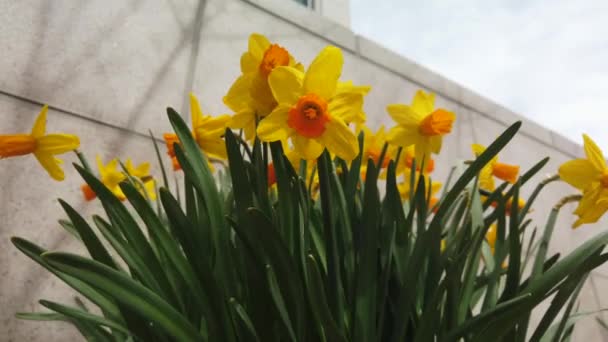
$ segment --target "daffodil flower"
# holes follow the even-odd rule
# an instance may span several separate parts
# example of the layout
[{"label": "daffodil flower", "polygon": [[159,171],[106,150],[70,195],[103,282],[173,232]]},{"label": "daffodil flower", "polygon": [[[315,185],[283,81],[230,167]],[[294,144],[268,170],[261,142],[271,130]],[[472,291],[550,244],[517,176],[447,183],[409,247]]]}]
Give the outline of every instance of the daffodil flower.
[{"label": "daffodil flower", "polygon": [[255,136],[256,121],[272,112],[278,103],[273,95],[268,82],[269,74],[278,66],[290,66],[303,71],[303,66],[295,61],[286,49],[279,45],[272,43],[263,35],[255,33],[249,37],[248,50],[241,57],[241,74],[233,84],[224,98],[224,103],[235,112],[229,123],[229,127],[236,129],[244,129],[245,135],[248,140],[252,140]]},{"label": "daffodil flower", "polygon": [[[104,164],[100,156],[97,156],[96,159],[100,181],[121,201],[126,199],[126,198],[119,185],[123,181],[127,179],[127,175],[119,169],[119,163],[118,159],[113,159],[104,165]],[[155,201],[156,197],[155,184],[154,180],[150,174],[150,163],[142,163],[137,166],[134,166],[130,158],[125,161],[125,168],[128,174],[135,178],[141,180],[150,199]],[[85,200],[90,201],[96,198],[96,194],[87,184],[83,184],[81,187]]]},{"label": "daffodil flower", "polygon": [[573,228],[576,228],[583,224],[597,222],[608,209],[608,168],[603,153],[591,138],[585,134],[583,135],[584,143],[585,159],[577,159],[569,161],[561,165],[559,169],[559,175],[561,179],[583,192],[583,196],[579,204],[574,213],[580,218],[573,224]]},{"label": "daffodil flower", "polygon": [[[397,173],[403,172],[406,167],[410,169],[413,167],[415,155],[415,149],[413,145],[411,145],[403,149],[403,156],[400,160],[397,166],[396,171]],[[424,173],[429,174],[433,172],[435,167],[435,162],[433,158],[428,158],[424,160]],[[421,161],[416,161],[416,170],[420,171],[422,159]]]},{"label": "daffodil flower", "polygon": [[[230,119],[229,115],[212,116],[203,114],[197,98],[190,92],[191,119],[192,123],[192,134],[199,147],[206,153],[208,157],[219,159],[227,159],[227,154],[223,137],[226,128]],[[167,148],[167,153],[172,159],[174,170],[181,169],[175,155],[174,146],[179,140],[176,134],[172,133],[166,133],[163,135]]]},{"label": "daffodil flower", "polygon": [[264,141],[283,141],[290,137],[295,150],[302,159],[310,160],[318,158],[325,148],[342,159],[349,161],[355,158],[359,152],[357,139],[355,135],[345,122],[344,118],[361,111],[362,101],[351,101],[341,93],[337,93],[338,83],[343,63],[342,51],[332,45],[322,50],[312,63],[305,74],[294,68],[284,67],[279,67],[273,70],[269,77],[269,84],[278,104],[274,111],[260,122],[257,131],[259,138]]},{"label": "daffodil flower", "polygon": [[35,122],[30,134],[20,134],[0,135],[0,159],[10,157],[33,154],[50,176],[57,181],[62,181],[65,177],[64,173],[60,166],[62,161],[54,156],[78,149],[80,144],[78,136],[68,134],[46,134],[46,122],[48,106],[44,105]]},{"label": "daffodil flower", "polygon": [[156,191],[154,178],[150,175],[150,163],[146,162],[140,164],[135,167],[130,159],[125,160],[125,168],[128,174],[134,177],[139,179],[143,184],[150,200],[156,200]]},{"label": "daffodil flower", "polygon": [[[438,203],[438,199],[436,195],[439,191],[442,185],[440,182],[436,182],[432,181],[428,175],[423,173],[422,177],[423,177],[425,185],[425,190],[431,185],[431,196],[428,204],[429,208],[433,208]],[[409,200],[410,196],[410,184],[411,174],[412,170],[408,168],[404,170],[403,181],[397,185],[401,198],[405,200]],[[416,172],[415,177],[415,187],[418,182],[420,174],[419,172]]]},{"label": "daffodil flower", "polygon": [[[373,160],[375,164],[378,164],[384,145],[387,143],[385,129],[384,125],[381,125],[379,129],[374,133],[366,126],[362,126],[361,129],[364,133],[362,158],[363,162],[362,165],[367,165],[366,161],[369,159]],[[386,168],[393,156],[395,148],[391,146],[387,149],[382,163],[381,168]]]},{"label": "daffodil flower", "polygon": [[[495,156],[489,163],[484,166],[480,172],[479,178],[480,186],[483,190],[492,191],[496,188],[495,187],[493,176],[507,182],[514,184],[517,180],[520,168],[519,166],[498,162],[498,156]],[[472,150],[477,157],[482,154],[486,148],[479,144],[472,144]]]},{"label": "daffodil flower", "polygon": [[441,149],[443,136],[451,132],[452,126],[456,117],[454,113],[443,109],[434,109],[434,94],[418,90],[415,95],[411,105],[399,104],[388,104],[387,111],[397,124],[388,132],[388,141],[393,144],[404,147],[415,145],[415,154],[417,163],[421,163],[423,159],[427,159],[431,157],[431,153],[439,153]]},{"label": "daffodil flower", "polygon": [[[119,183],[126,179],[126,175],[118,169],[119,163],[117,158],[109,161],[105,166],[100,156],[96,156],[96,161],[100,180],[116,197],[122,201],[126,198],[119,186]],[[96,198],[96,194],[90,187],[88,184],[83,184],[81,187],[85,200],[90,201]]]}]

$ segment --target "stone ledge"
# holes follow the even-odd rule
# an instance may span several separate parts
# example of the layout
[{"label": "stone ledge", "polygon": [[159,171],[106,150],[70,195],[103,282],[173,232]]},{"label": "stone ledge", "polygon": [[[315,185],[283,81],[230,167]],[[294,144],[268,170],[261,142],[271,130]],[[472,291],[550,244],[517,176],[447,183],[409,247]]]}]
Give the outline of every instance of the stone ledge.
[{"label": "stone ledge", "polygon": [[297,3],[283,0],[242,0],[245,2],[265,10],[281,18],[318,36],[330,41],[336,45],[354,52],[356,49],[356,36],[351,30],[308,9]]}]

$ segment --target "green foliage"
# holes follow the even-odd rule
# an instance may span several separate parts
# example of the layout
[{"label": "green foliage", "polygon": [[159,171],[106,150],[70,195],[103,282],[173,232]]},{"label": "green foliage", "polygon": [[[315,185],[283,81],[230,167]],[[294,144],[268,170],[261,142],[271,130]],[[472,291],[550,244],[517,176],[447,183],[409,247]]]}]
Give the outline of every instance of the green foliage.
[{"label": "green foliage", "polygon": [[[507,190],[507,185],[500,186],[495,193],[481,195],[475,180],[480,171],[515,135],[521,123],[511,126],[457,177],[434,212],[428,207],[429,184],[413,177],[409,201],[403,204],[397,186],[394,160],[387,164],[385,188],[379,189],[380,162],[358,158],[349,164],[323,153],[317,163],[319,199],[306,174],[306,162],[296,171],[284,155],[280,144],[254,142],[252,151],[228,129],[225,134],[230,178],[216,181],[203,155],[180,116],[169,108],[169,118],[182,144],[175,146],[176,155],[184,171],[183,198],[169,190],[166,174],[159,195],[161,206],[156,208],[137,190],[137,184],[128,181],[120,184],[131,208],[120,201],[85,167],[75,166],[102,203],[106,217],[93,216],[97,232],[68,203],[60,202],[68,217],[60,224],[84,244],[90,257],[47,250],[21,238],[11,239],[18,249],[66,283],[100,309],[100,314],[48,301],[40,301],[51,313],[17,313],[19,319],[70,321],[90,341],[433,341],[526,341],[567,341],[579,316],[575,311],[577,296],[589,272],[608,259],[602,251],[608,241],[608,232],[597,235],[567,256],[546,256],[559,208],[552,210],[538,245],[523,239],[530,222],[525,216],[545,183],[539,185],[522,211],[517,206],[521,188],[548,160],[541,161]],[[528,327],[531,310],[550,298],[550,305],[538,327]],[[276,178],[276,188],[268,186],[267,167],[268,152],[272,157]],[[494,223],[498,232],[493,254],[484,236]],[[367,165],[365,177],[361,177],[361,165]]]}]

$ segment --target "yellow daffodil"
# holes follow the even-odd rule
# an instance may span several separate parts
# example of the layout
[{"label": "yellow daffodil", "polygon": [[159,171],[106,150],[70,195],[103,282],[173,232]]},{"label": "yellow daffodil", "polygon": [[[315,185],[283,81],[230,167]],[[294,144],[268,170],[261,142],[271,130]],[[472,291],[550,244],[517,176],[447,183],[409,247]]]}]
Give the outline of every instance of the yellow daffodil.
[{"label": "yellow daffodil", "polygon": [[[118,169],[119,163],[117,158],[109,161],[105,166],[100,156],[97,156],[96,159],[100,180],[116,197],[122,201],[126,198],[119,186],[119,183],[126,179],[125,174]],[[86,184],[81,186],[84,197],[88,202],[96,198],[95,192]]]},{"label": "yellow daffodil", "polygon": [[[439,182],[431,181],[429,175],[423,174],[424,183],[427,190],[429,185],[431,186],[431,197],[428,204],[429,208],[433,208],[438,203],[438,199],[436,195],[439,191],[441,187],[441,183]],[[410,194],[410,189],[411,169],[405,169],[403,177],[403,181],[397,185],[401,198],[405,200],[409,200]],[[415,181],[417,185],[418,182],[419,172],[416,172],[415,177]]]},{"label": "yellow daffodil", "polygon": [[428,94],[421,90],[418,90],[415,95],[411,105],[399,104],[390,104],[386,107],[388,112],[397,124],[388,133],[388,141],[395,145],[406,147],[413,145],[415,146],[415,154],[417,163],[421,163],[424,157],[427,159],[431,157],[431,153],[439,153],[442,145],[443,136],[451,132],[452,126],[456,117],[454,113],[443,109],[435,109],[434,104],[435,96],[431,93]]},{"label": "yellow daffodil", "polygon": [[68,134],[46,134],[46,122],[48,107],[45,105],[39,114],[30,133],[28,134],[22,134],[0,135],[0,159],[10,157],[33,154],[39,162],[53,179],[60,181],[65,178],[64,173],[60,166],[62,161],[54,156],[61,154],[77,149],[80,144],[78,136]]},{"label": "yellow daffodil", "polygon": [[236,113],[229,122],[230,127],[236,129],[244,129],[246,138],[250,141],[255,135],[255,129],[257,121],[272,112],[278,103],[269,87],[268,78],[273,69],[280,66],[290,66],[303,71],[303,66],[294,59],[285,48],[277,44],[272,43],[263,35],[255,33],[249,37],[248,50],[241,57],[241,74],[233,84],[224,98],[224,103]]},{"label": "yellow daffodil", "polygon": [[[362,166],[367,165],[367,160],[372,159],[376,165],[378,163],[382,150],[387,142],[386,137],[385,128],[383,124],[374,134],[367,126],[362,126],[362,130],[364,134],[362,162]],[[382,163],[381,168],[386,168],[393,157],[395,147],[389,146],[386,152]]]},{"label": "yellow daffodil", "polygon": [[[403,172],[407,168],[411,169],[413,167],[415,155],[415,149],[413,145],[412,145],[403,149],[402,155],[397,166],[396,171],[397,173]],[[425,166],[424,167],[424,173],[429,174],[433,172],[435,167],[435,162],[433,158],[427,158],[424,162]],[[420,172],[420,162],[416,161],[416,170]]]},{"label": "yellow daffodil", "polygon": [[[519,166],[498,162],[498,156],[495,156],[489,163],[484,166],[480,172],[479,178],[480,186],[483,190],[492,191],[496,188],[495,187],[493,176],[507,182],[514,184],[517,180],[520,168]],[[472,149],[476,157],[482,154],[486,148],[479,144],[473,144]]]},{"label": "yellow daffodil", "polygon": [[495,246],[497,235],[497,226],[493,223],[487,230],[485,238],[490,247],[492,254],[495,254]]},{"label": "yellow daffodil", "polygon": [[[99,174],[99,179],[116,197],[122,201],[126,198],[119,185],[123,181],[127,179],[127,177],[125,173],[119,170],[119,162],[117,158],[109,161],[105,166],[100,156],[97,156],[96,160]],[[128,174],[135,178],[141,180],[150,199],[155,201],[156,197],[155,184],[154,180],[150,174],[150,163],[142,163],[137,166],[134,166],[130,158],[125,161],[125,168]],[[96,198],[95,192],[85,183],[80,187],[86,200],[90,201]]]},{"label": "yellow daffodil", "polygon": [[[195,140],[199,146],[206,154],[209,158],[227,159],[227,154],[223,137],[225,130],[230,119],[229,115],[212,116],[203,114],[201,110],[200,105],[196,97],[190,92],[191,117],[192,125],[192,133]],[[163,136],[166,143],[169,155],[172,159],[174,170],[180,169],[179,164],[175,157],[174,144],[180,141],[175,133],[165,133]]]},{"label": "yellow daffodil", "polygon": [[129,174],[133,177],[140,179],[144,186],[150,200],[156,200],[156,195],[155,182],[153,178],[150,173],[150,163],[147,162],[139,164],[138,166],[134,166],[130,158],[125,161],[125,168],[128,174]]},{"label": "yellow daffodil", "polygon": [[[342,51],[338,48],[330,46],[322,50],[312,63],[305,74],[294,68],[284,67],[279,67],[273,70],[269,78],[269,84],[274,95],[278,102],[278,106],[265,118],[260,123],[257,130],[259,138],[264,141],[283,141],[290,137],[295,150],[301,158],[308,160],[316,159],[326,148],[332,153],[345,160],[349,161],[355,158],[359,151],[357,140],[355,135],[345,122],[344,118],[361,112],[362,101],[350,101],[351,96],[346,96],[345,92],[337,93],[338,79],[341,73],[343,62]],[[360,92],[351,98],[362,98]]]},{"label": "yellow daffodil", "polygon": [[[492,224],[489,228],[486,233],[485,239],[489,246],[491,251],[492,255],[495,255],[495,248],[497,237],[497,228],[496,224]],[[509,266],[507,260],[504,260],[501,265],[502,268],[505,269]]]},{"label": "yellow daffodil", "polygon": [[580,218],[573,224],[573,228],[576,228],[583,224],[597,222],[608,209],[608,168],[603,153],[591,138],[584,134],[583,136],[584,142],[585,159],[576,159],[562,164],[559,169],[559,175],[561,179],[583,192],[583,196],[579,204],[574,213]]}]

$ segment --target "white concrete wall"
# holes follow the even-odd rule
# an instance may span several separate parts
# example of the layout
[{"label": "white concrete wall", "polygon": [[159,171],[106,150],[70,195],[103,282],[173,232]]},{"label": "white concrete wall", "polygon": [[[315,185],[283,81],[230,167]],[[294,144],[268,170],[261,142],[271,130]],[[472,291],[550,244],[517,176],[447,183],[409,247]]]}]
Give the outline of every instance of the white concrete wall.
[{"label": "white concrete wall", "polygon": [[[353,33],[342,25],[286,0],[153,0],[113,1],[42,0],[14,1],[0,0],[0,52],[0,133],[28,131],[43,102],[50,105],[49,130],[70,132],[81,136],[83,151],[92,159],[97,153],[105,157],[133,157],[137,162],[149,157],[158,176],[147,132],[150,128],[157,134],[171,130],[165,115],[165,107],[172,106],[185,112],[188,91],[198,94],[205,112],[217,114],[228,112],[220,100],[239,73],[239,57],[246,48],[249,33],[259,32],[286,47],[301,61],[307,65],[324,45],[331,44],[341,47],[345,53],[344,79],[373,86],[365,105],[370,125],[391,124],[384,108],[387,103],[408,102],[416,89],[421,88],[437,93],[439,105],[454,111],[459,115],[454,130],[444,144],[435,179],[445,178],[450,165],[457,160],[471,157],[470,144],[476,142],[487,144],[515,120],[525,121],[521,132],[501,155],[502,161],[521,164],[523,171],[547,155],[552,160],[532,184],[541,179],[543,173],[554,173],[562,162],[582,154],[580,146],[444,78]],[[55,341],[75,339],[76,333],[66,325],[55,323],[34,323],[15,320],[13,312],[42,310],[36,302],[41,298],[70,302],[73,292],[18,252],[9,242],[9,236],[23,236],[51,249],[73,250],[77,244],[55,222],[63,216],[55,198],[63,198],[76,207],[89,213],[100,211],[97,205],[83,202],[79,187],[82,182],[70,164],[75,158],[69,154],[66,158],[66,181],[58,184],[49,179],[33,158],[27,157],[0,161],[0,308],[0,341]],[[584,227],[576,231],[571,230],[571,206],[562,211],[550,251],[569,251],[601,229],[601,225]],[[592,275],[581,295],[581,309],[592,310],[608,306],[608,295],[599,296],[608,285],[608,268],[604,267]],[[550,207],[560,198],[574,191],[564,184],[552,184],[542,194],[534,208],[535,224],[542,227]],[[575,340],[607,338],[593,318],[580,322]],[[533,190],[528,186],[523,195]]]}]

